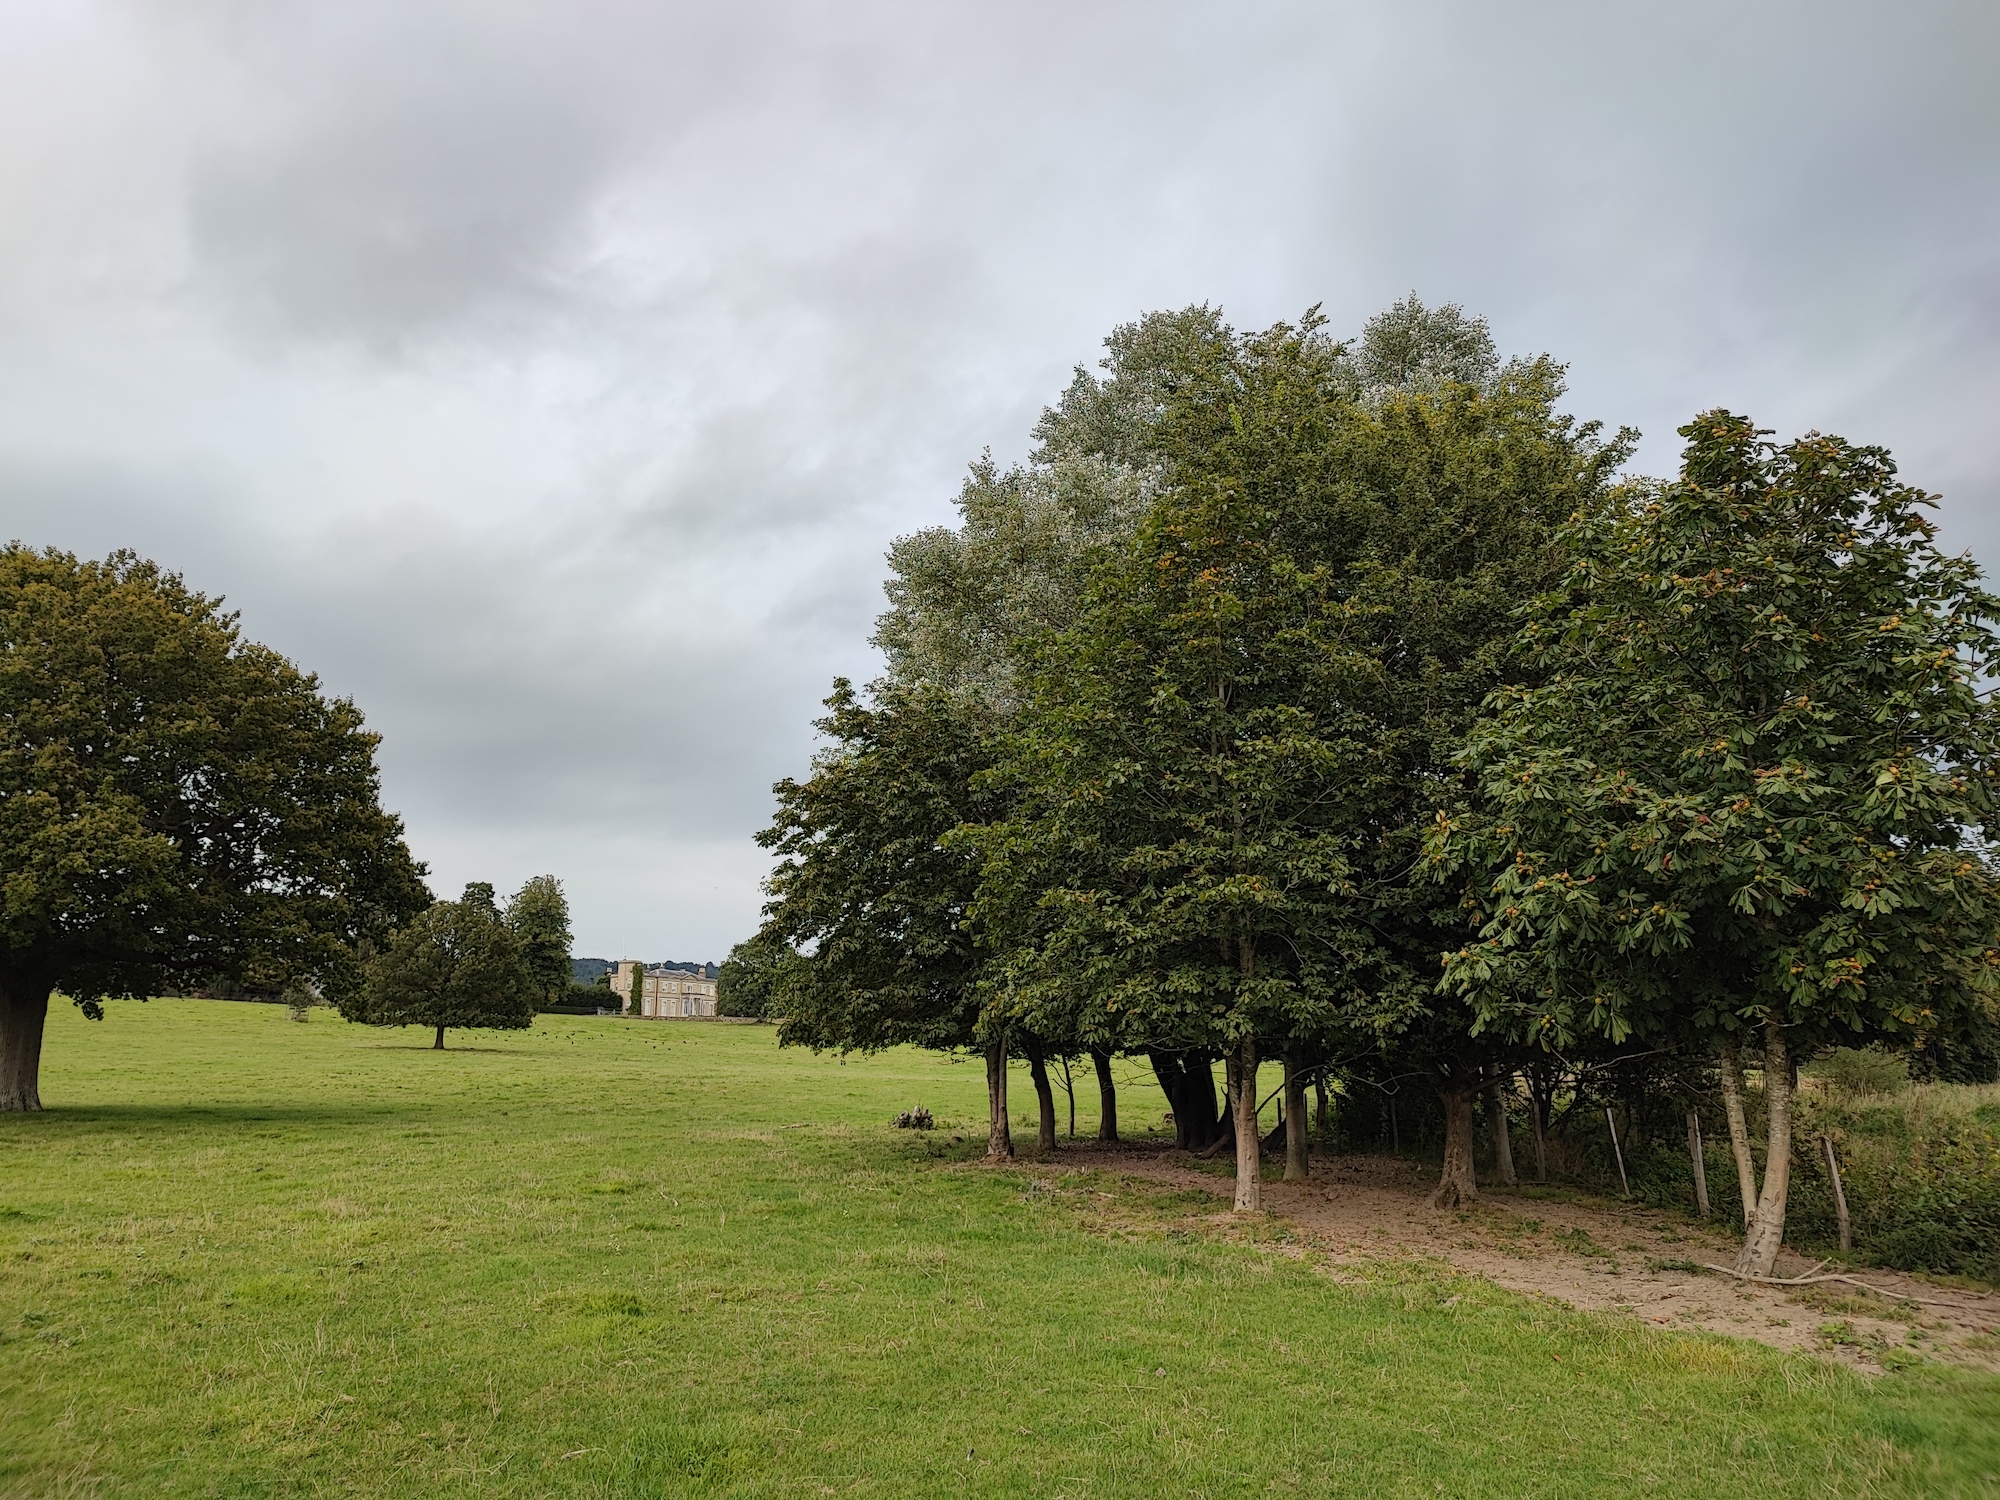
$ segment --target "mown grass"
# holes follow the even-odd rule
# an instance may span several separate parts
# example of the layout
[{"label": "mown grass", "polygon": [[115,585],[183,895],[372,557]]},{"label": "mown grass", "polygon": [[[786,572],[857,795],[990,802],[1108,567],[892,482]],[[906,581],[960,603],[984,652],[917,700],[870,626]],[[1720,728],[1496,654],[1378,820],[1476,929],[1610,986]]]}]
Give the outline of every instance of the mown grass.
[{"label": "mown grass", "polygon": [[[104,1024],[52,1017],[41,1116],[0,1121],[0,1495],[428,1496],[935,1495],[1974,1495],[2000,1490],[2000,1381],[1926,1366],[1871,1380],[1811,1359],[1564,1310],[1423,1267],[1388,1267],[1361,1285],[1328,1278],[1268,1226],[1244,1238],[1189,1227],[1187,1203],[1111,1179],[976,1165],[979,1069],[912,1052],[847,1062],[777,1051],[767,1029],[547,1018],[534,1029],[434,1054],[415,1033],[362,1031],[321,1014],[298,1026],[278,1007],[159,1001],[115,1006]],[[888,1116],[922,1101],[945,1126],[931,1137],[888,1130]]]}]

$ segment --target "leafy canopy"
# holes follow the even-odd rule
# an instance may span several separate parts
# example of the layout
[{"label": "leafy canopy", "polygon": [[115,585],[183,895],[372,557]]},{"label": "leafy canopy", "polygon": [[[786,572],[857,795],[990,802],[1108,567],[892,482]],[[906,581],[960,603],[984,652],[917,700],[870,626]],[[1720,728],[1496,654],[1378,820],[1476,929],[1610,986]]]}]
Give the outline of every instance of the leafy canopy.
[{"label": "leafy canopy", "polygon": [[437,902],[411,920],[368,966],[366,985],[358,1001],[342,1009],[349,1019],[382,1026],[468,1027],[522,1029],[532,1025],[539,993],[525,961],[521,942],[496,910],[491,884],[473,883],[458,902]]},{"label": "leafy canopy", "polygon": [[0,980],[21,994],[58,985],[94,1016],[103,997],[229,980],[275,989],[306,981],[336,999],[358,985],[361,950],[430,900],[397,818],[380,807],[374,736],[351,701],[322,695],[317,679],[239,633],[237,617],[155,565],[122,551],[101,562],[11,544],[0,550]]},{"label": "leafy canopy", "polygon": [[1996,908],[1989,861],[2000,725],[1990,690],[2000,609],[1970,559],[1940,553],[1924,494],[1899,482],[1887,452],[1816,434],[1776,447],[1745,418],[1712,410],[1681,430],[1688,441],[1679,481],[1576,518],[1562,538],[1576,560],[1564,580],[1527,609],[1522,649],[1541,682],[1502,688],[1463,756],[1480,793],[1476,805],[1436,823],[1433,857],[1471,870],[1478,939],[1447,956],[1446,984],[1474,1001],[1484,1023],[1561,1043],[1582,1032],[1727,1041],[1749,1022],[1777,1016],[1801,1044],[1875,1036],[1919,1038],[1967,1008],[1990,1005]]}]

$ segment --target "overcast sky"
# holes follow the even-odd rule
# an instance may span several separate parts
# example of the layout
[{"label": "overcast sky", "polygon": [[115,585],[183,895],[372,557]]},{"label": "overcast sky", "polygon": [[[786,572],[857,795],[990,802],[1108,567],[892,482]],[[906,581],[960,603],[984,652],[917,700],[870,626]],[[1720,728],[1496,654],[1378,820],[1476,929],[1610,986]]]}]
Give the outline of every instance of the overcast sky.
[{"label": "overcast sky", "polygon": [[1941,493],[1948,541],[2000,564],[2000,5],[1966,4],[1248,3],[641,3],[637,0],[7,0],[0,8],[0,534],[95,555],[129,545],[241,609],[245,628],[356,700],[383,738],[384,785],[439,893],[555,872],[571,894],[579,954],[716,960],[756,925],[770,782],[805,768],[816,706],[835,674],[869,677],[884,549],[896,534],[949,519],[960,473],[983,448],[1018,457],[1034,415],[1113,326],[1149,309],[1207,300],[1247,327],[1323,305],[1342,331],[1409,290],[1487,316],[1504,353],[1550,352],[1570,365],[1574,411],[1645,431],[1636,468],[1670,472],[1681,421],[1723,403],[1789,436],[1813,427],[1892,447],[1908,479]]}]

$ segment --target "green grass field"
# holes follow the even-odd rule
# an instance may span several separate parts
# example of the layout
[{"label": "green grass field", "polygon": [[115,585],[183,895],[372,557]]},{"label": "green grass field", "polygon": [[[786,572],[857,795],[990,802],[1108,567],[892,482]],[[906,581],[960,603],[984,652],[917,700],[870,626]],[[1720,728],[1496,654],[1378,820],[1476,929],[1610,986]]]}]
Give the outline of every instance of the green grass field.
[{"label": "green grass field", "polygon": [[[768,1028],[546,1018],[527,1034],[461,1034],[440,1054],[420,1034],[353,1028],[320,1011],[301,1026],[278,1007],[161,1000],[117,1005],[95,1026],[63,1007],[51,1018],[40,1117],[0,1117],[0,1496],[944,1496],[1982,1495],[2000,1493],[2000,1380],[1928,1366],[1870,1380],[1809,1358],[1568,1311],[1419,1267],[1389,1267],[1359,1286],[1326,1277],[1270,1222],[1243,1236],[1190,1227],[1189,1205],[1144,1184],[976,1164],[984,1099],[978,1064],[910,1052],[842,1063],[776,1049]],[[922,1101],[945,1127],[931,1137],[887,1129],[889,1115]],[[1156,1120],[1157,1093],[1133,1090],[1125,1113]]]}]

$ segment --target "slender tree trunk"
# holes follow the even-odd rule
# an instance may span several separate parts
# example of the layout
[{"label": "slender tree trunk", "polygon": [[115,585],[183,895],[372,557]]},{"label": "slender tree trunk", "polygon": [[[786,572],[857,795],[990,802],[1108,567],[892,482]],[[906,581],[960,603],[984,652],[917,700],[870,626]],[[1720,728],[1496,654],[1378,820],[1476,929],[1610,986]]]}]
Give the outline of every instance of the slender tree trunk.
[{"label": "slender tree trunk", "polygon": [[1076,1112],[1073,1079],[1068,1055],[1064,1054],[1061,1059],[1065,1082],[1065,1091],[1067,1103],[1068,1119],[1067,1137],[1073,1140],[1075,1136],[1075,1116]]},{"label": "slender tree trunk", "polygon": [[1100,1124],[1098,1139],[1102,1142],[1115,1142],[1119,1140],[1115,1089],[1109,1052],[1101,1049],[1092,1049],[1092,1056],[1100,1092]]},{"label": "slender tree trunk", "polygon": [[1038,1104],[1038,1149],[1045,1154],[1053,1153],[1057,1146],[1056,1112],[1052,1089],[1046,1068],[1044,1052],[1038,1040],[1029,1039],[1025,1045]]},{"label": "slender tree trunk", "polygon": [[1331,1102],[1324,1071],[1315,1075],[1315,1103],[1316,1109],[1315,1132],[1320,1144],[1330,1150],[1333,1144],[1331,1138]]},{"label": "slender tree trunk", "polygon": [[0,1112],[38,1112],[43,1108],[39,1095],[39,1064],[51,987],[44,982],[8,977],[0,981]]},{"label": "slender tree trunk", "polygon": [[1503,1077],[1496,1071],[1489,1079],[1485,1093],[1485,1103],[1488,1128],[1492,1141],[1496,1176],[1502,1184],[1510,1187],[1518,1184],[1513,1161],[1508,1117],[1503,1091]]},{"label": "slender tree trunk", "polygon": [[996,1038],[987,1042],[985,1049],[989,1104],[989,1141],[987,1155],[988,1159],[1011,1159],[1014,1154],[1008,1112],[1006,1049],[1004,1038]]},{"label": "slender tree trunk", "polygon": [[1792,1109],[1793,1089],[1789,1056],[1779,1017],[1772,1015],[1765,1020],[1764,1092],[1767,1106],[1767,1145],[1764,1182],[1758,1199],[1755,1220],[1746,1231],[1745,1242],[1733,1265],[1738,1272],[1755,1275],[1771,1275],[1781,1244],[1787,1209],[1791,1161]]},{"label": "slender tree trunk", "polygon": [[1393,1094],[1388,1096],[1388,1111],[1392,1142],[1392,1152],[1400,1157],[1400,1137],[1398,1117],[1395,1098]]},{"label": "slender tree trunk", "polygon": [[1473,1156],[1473,1101],[1479,1087],[1475,1084],[1438,1087],[1438,1093],[1444,1108],[1446,1123],[1444,1162],[1439,1186],[1431,1198],[1431,1206],[1439,1208],[1454,1208],[1474,1200],[1478,1197]]},{"label": "slender tree trunk", "polygon": [[445,1033],[446,1029],[443,1024],[436,1027],[433,1050],[443,1050],[445,1046]]},{"label": "slender tree trunk", "polygon": [[1732,1150],[1739,1180],[1739,1190],[1746,1236],[1755,1217],[1758,1198],[1758,1188],[1744,1108],[1742,1076],[1738,1051],[1733,1045],[1721,1048],[1718,1053],[1718,1070]]},{"label": "slender tree trunk", "polygon": [[1528,1082],[1531,1106],[1533,1113],[1533,1139],[1537,1182],[1545,1184],[1547,1180],[1546,1151],[1546,1128],[1548,1097],[1553,1091],[1544,1081],[1541,1069],[1537,1066],[1530,1069]]},{"label": "slender tree trunk", "polygon": [[1230,1057],[1236,1166],[1235,1211],[1261,1211],[1261,1171],[1257,1084],[1258,1057],[1254,1037],[1246,1035],[1238,1041]]},{"label": "slender tree trunk", "polygon": [[1286,1159],[1284,1181],[1307,1180],[1311,1177],[1309,1131],[1310,1117],[1306,1099],[1305,1071],[1296,1065],[1293,1051],[1288,1049],[1283,1058],[1286,1135]]},{"label": "slender tree trunk", "polygon": [[1698,1216],[1706,1220],[1710,1215],[1710,1205],[1706,1180],[1704,1154],[1698,1112],[1691,1110],[1687,1114],[1688,1143],[1690,1152],[1694,1194]]}]

